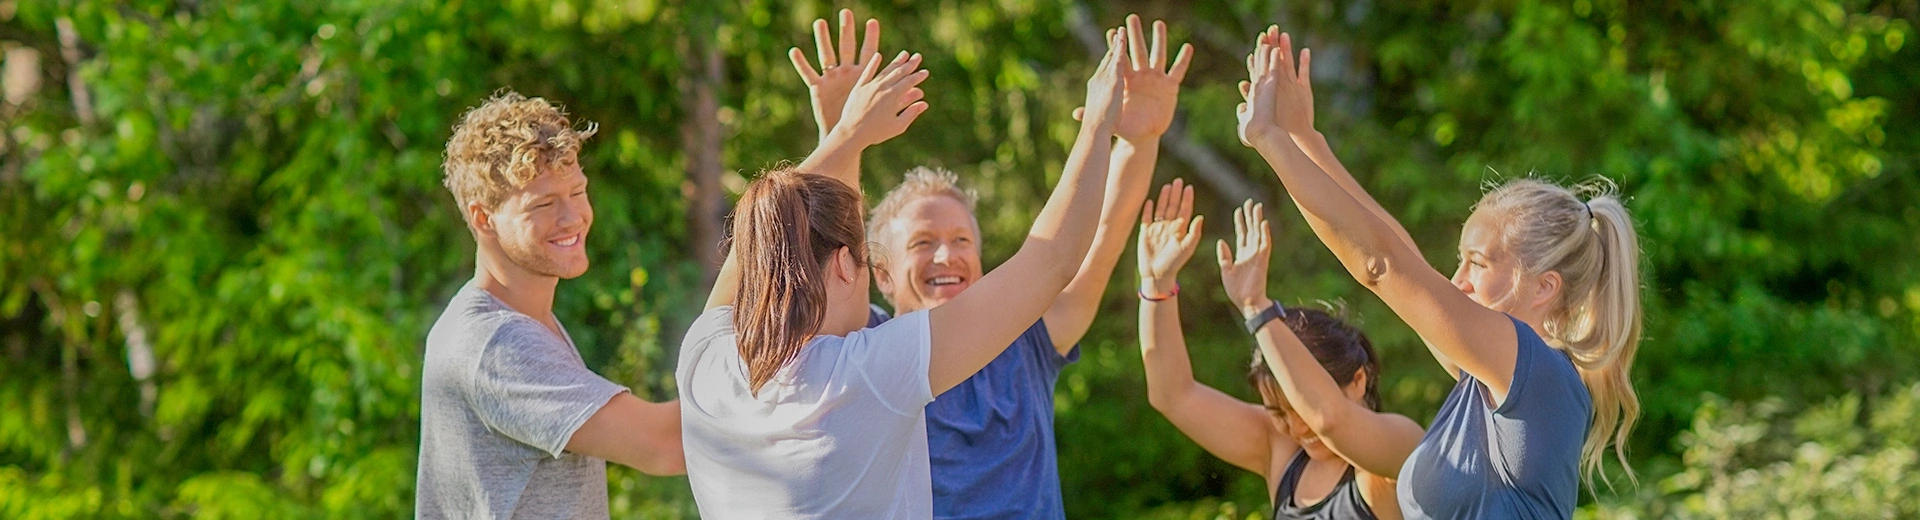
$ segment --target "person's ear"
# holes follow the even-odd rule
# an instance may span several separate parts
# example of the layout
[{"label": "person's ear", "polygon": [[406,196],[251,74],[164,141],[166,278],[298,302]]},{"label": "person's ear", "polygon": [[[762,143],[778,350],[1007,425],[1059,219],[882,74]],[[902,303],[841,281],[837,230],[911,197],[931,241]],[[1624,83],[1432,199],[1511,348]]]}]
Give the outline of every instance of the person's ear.
[{"label": "person's ear", "polygon": [[491,211],[478,201],[469,201],[465,209],[470,226],[477,235],[485,236],[491,238],[497,238],[497,232],[491,219]]},{"label": "person's ear", "polygon": [[850,248],[843,246],[835,251],[835,274],[842,283],[853,284],[857,282],[856,277],[863,274],[858,267],[858,263],[854,258]]},{"label": "person's ear", "polygon": [[869,265],[871,269],[875,288],[882,294],[890,294],[894,284],[890,273],[885,264],[877,259],[870,261]]},{"label": "person's ear", "polygon": [[1550,271],[1539,276],[1535,286],[1535,292],[1533,304],[1536,308],[1545,309],[1559,298],[1562,287],[1563,279],[1558,271]]},{"label": "person's ear", "polygon": [[1364,367],[1355,368],[1355,372],[1348,385],[1341,390],[1351,399],[1355,401],[1364,401],[1366,390],[1369,384],[1367,372]]}]

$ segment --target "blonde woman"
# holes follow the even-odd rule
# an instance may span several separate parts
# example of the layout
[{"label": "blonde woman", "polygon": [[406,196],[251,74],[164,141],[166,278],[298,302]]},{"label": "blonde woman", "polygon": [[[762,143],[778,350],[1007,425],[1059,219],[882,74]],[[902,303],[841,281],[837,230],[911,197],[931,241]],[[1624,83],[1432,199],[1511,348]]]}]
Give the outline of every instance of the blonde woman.
[{"label": "blonde woman", "polygon": [[1308,78],[1310,53],[1302,51],[1296,68],[1289,37],[1274,27],[1262,34],[1249,61],[1250,82],[1241,85],[1246,102],[1238,109],[1242,139],[1270,164],[1314,231],[1357,280],[1377,295],[1425,340],[1436,360],[1458,381],[1399,475],[1398,498],[1406,518],[1571,518],[1583,475],[1597,472],[1610,443],[1624,466],[1624,442],[1640,410],[1628,377],[1641,330],[1637,237],[1626,209],[1617,198],[1597,189],[1585,194],[1533,179],[1512,182],[1485,194],[1464,226],[1459,244],[1461,263],[1451,280],[1426,263],[1404,230],[1353,181],[1312,126],[1312,96]]},{"label": "blonde woman", "polygon": [[1176,182],[1162,190],[1159,204],[1149,205],[1142,219],[1139,255],[1141,283],[1140,338],[1151,404],[1196,443],[1227,462],[1265,477],[1275,520],[1363,520],[1400,518],[1394,479],[1423,434],[1419,425],[1405,416],[1381,412],[1377,387],[1379,365],[1369,340],[1360,330],[1330,314],[1312,309],[1284,309],[1266,295],[1266,278],[1271,240],[1262,207],[1250,201],[1234,213],[1238,255],[1222,240],[1217,249],[1223,284],[1255,342],[1252,367],[1247,377],[1261,397],[1261,404],[1246,403],[1194,381],[1179,320],[1176,274],[1197,248],[1202,219],[1191,217],[1192,189]]}]

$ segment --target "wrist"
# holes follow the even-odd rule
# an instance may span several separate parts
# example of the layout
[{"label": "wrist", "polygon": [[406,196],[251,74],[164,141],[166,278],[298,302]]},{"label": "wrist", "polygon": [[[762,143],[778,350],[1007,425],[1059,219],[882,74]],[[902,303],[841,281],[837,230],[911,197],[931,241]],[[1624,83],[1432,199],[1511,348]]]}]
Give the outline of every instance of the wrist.
[{"label": "wrist", "polygon": [[1135,149],[1149,149],[1157,147],[1164,132],[1156,132],[1144,135],[1131,136],[1116,134],[1117,140],[1115,145],[1116,149],[1123,146]]},{"label": "wrist", "polygon": [[1166,295],[1174,291],[1177,286],[1177,280],[1172,277],[1157,277],[1150,273],[1144,272],[1140,274],[1140,290],[1150,296],[1157,296]]},{"label": "wrist", "polygon": [[1263,295],[1254,299],[1242,299],[1238,304],[1239,309],[1243,319],[1250,319],[1273,305],[1273,301]]},{"label": "wrist", "polygon": [[1325,136],[1310,126],[1301,129],[1288,131],[1289,136],[1296,144],[1304,149],[1314,145],[1325,146],[1326,144]]},{"label": "wrist", "polygon": [[856,125],[844,124],[835,124],[830,130],[823,134],[821,141],[822,148],[830,145],[840,149],[849,149],[857,150],[864,149],[868,144],[859,141],[854,130],[850,128]]},{"label": "wrist", "polygon": [[1151,290],[1143,286],[1138,292],[1138,296],[1144,301],[1151,302],[1160,302],[1170,300],[1179,294],[1179,285],[1175,282],[1170,289],[1162,290],[1155,289]]}]

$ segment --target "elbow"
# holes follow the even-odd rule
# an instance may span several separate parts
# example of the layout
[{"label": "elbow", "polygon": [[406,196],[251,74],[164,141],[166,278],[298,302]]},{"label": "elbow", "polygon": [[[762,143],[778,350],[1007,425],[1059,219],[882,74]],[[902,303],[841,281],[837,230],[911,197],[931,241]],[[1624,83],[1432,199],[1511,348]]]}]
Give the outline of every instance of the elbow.
[{"label": "elbow", "polygon": [[1148,397],[1148,402],[1152,408],[1163,415],[1169,415],[1177,406],[1181,394],[1177,392],[1165,389],[1149,388]]},{"label": "elbow", "polygon": [[1331,410],[1324,410],[1316,414],[1302,414],[1302,418],[1316,435],[1323,439],[1337,439],[1344,435],[1344,430],[1349,422],[1350,407],[1341,406]]},{"label": "elbow", "polygon": [[1361,256],[1359,264],[1353,273],[1355,279],[1370,290],[1377,293],[1389,276],[1393,274],[1398,267],[1399,262],[1393,259],[1388,255],[1375,252],[1369,252]]}]

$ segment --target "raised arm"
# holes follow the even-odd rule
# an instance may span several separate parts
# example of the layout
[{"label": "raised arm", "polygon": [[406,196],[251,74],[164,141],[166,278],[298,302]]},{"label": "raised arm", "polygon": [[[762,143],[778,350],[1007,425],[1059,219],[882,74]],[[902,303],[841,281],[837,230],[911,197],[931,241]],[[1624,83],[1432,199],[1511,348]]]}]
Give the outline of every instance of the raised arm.
[{"label": "raised arm", "polygon": [[929,374],[932,390],[936,396],[971,376],[1000,354],[1052,304],[1072,278],[1086,255],[1099,220],[1102,188],[1106,182],[1113,127],[1118,115],[1121,80],[1117,69],[1126,58],[1124,32],[1109,37],[1109,51],[1089,81],[1085,117],[1060,179],[1019,251],[954,299],[930,311],[932,346]]},{"label": "raised arm", "polygon": [[[1277,320],[1268,322],[1254,334],[1261,352],[1293,411],[1335,452],[1368,473],[1391,479],[1396,479],[1400,468],[1422,437],[1423,431],[1418,424],[1401,415],[1377,412],[1350,398],[1288,326]],[[1224,240],[1217,243],[1217,258],[1224,287],[1244,318],[1252,318],[1274,304],[1267,294],[1266,283],[1271,247],[1271,235],[1262,206],[1249,201],[1235,211],[1237,256]]]},{"label": "raised arm", "polygon": [[[819,119],[823,136],[816,148],[797,168],[804,171],[833,177],[859,190],[860,157],[866,148],[886,141],[903,133],[928,107],[919,85],[929,73],[919,68],[921,55],[902,52],[883,67],[878,54],[871,54],[855,68],[851,65],[829,66],[825,73],[816,73],[795,48],[790,54],[803,79],[809,86],[816,115],[836,113],[841,115],[834,120]],[[709,309],[733,304],[739,284],[739,266],[730,248],[705,305]],[[843,10],[842,54],[851,54],[851,13]],[[877,46],[878,21],[869,21],[867,50]],[[816,38],[821,40],[823,63],[828,55],[825,51],[825,20],[816,21]]]},{"label": "raised arm", "polygon": [[[1298,73],[1294,79],[1298,87],[1276,104],[1281,127],[1285,128],[1296,145],[1349,196],[1364,206],[1380,220],[1390,226],[1396,235],[1408,248],[1418,251],[1418,247],[1404,227],[1362,188],[1334,154],[1324,134],[1314,129],[1314,112],[1311,79],[1311,50],[1304,49],[1300,52]],[[1429,350],[1450,376],[1458,377],[1458,367],[1428,341],[1422,338]],[[1291,37],[1283,37],[1276,29],[1262,32],[1261,39],[1286,50],[1291,48]],[[1242,81],[1239,88],[1244,99],[1250,95],[1250,82]]]},{"label": "raised arm", "polygon": [[[1231,464],[1270,477],[1274,440],[1290,444],[1292,440],[1276,432],[1264,408],[1241,401],[1195,380],[1179,319],[1176,276],[1198,246],[1203,218],[1190,218],[1194,191],[1177,180],[1161,190],[1158,204],[1148,203],[1142,214],[1138,250],[1141,301],[1139,313],[1139,336],[1150,404],[1186,435],[1210,453]],[[1293,451],[1291,446],[1283,446],[1282,454]]]},{"label": "raised arm", "polygon": [[1453,286],[1447,278],[1427,264],[1418,251],[1399,238],[1391,226],[1348,193],[1299,149],[1276,115],[1288,106],[1279,100],[1298,95],[1299,83],[1290,53],[1262,38],[1250,62],[1251,98],[1239,109],[1244,137],[1274,169],[1313,230],[1355,278],[1379,297],[1441,356],[1487,384],[1497,402],[1504,402],[1517,355],[1515,330],[1504,314],[1479,305]]},{"label": "raised arm", "polygon": [[1111,153],[1109,178],[1106,186],[1099,226],[1090,250],[1075,276],[1043,318],[1056,349],[1064,355],[1082,338],[1093,320],[1131,229],[1133,213],[1146,196],[1159,152],[1159,140],[1170,124],[1176,107],[1179,88],[1190,62],[1192,45],[1183,45],[1169,70],[1166,55],[1166,24],[1161,21],[1154,22],[1151,52],[1145,50],[1140,17],[1131,14],[1127,20],[1130,59],[1120,68],[1123,81],[1120,122],[1115,129],[1118,140]]}]

